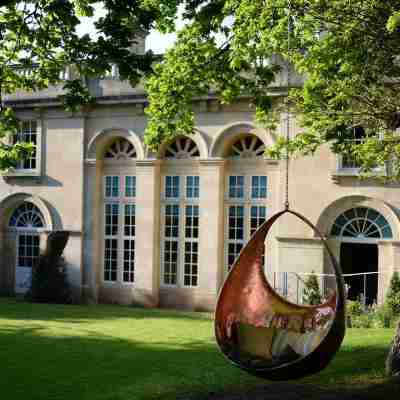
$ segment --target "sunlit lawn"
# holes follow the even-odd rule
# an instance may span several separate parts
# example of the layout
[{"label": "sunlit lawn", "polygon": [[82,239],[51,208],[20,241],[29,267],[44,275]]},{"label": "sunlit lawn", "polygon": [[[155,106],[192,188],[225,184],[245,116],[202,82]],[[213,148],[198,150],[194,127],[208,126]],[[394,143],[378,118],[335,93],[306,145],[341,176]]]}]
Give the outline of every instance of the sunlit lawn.
[{"label": "sunlit lawn", "polygon": [[[249,376],[229,364],[217,350],[213,335],[213,323],[210,315],[159,310],[147,310],[116,306],[66,306],[30,304],[8,299],[0,299],[0,359],[1,365],[0,382],[1,398],[13,400],[104,399],[116,400],[169,399],[186,399],[207,397],[207,393],[248,389],[266,382]],[[389,330],[354,330],[348,331],[344,346],[334,361],[326,370],[303,382],[333,387],[351,387],[381,384],[384,380],[384,358],[393,332]]]}]

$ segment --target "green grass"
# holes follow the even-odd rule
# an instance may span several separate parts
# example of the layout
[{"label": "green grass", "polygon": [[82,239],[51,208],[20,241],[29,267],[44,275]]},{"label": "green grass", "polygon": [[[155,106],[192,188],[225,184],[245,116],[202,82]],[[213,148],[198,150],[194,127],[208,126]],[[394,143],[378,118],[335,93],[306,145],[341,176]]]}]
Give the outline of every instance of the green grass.
[{"label": "green grass", "polygon": [[[209,315],[161,310],[147,310],[116,306],[69,306],[30,304],[8,299],[0,299],[0,359],[1,365],[0,382],[2,399],[56,400],[105,399],[115,400],[180,399],[201,398],[212,392],[247,390],[266,382],[252,377],[232,366],[225,360],[216,347],[213,335],[213,323]],[[331,388],[348,388],[386,385],[384,378],[384,360],[393,331],[385,329],[357,330],[348,330],[345,342],[340,352],[328,368],[319,374],[301,381],[307,384],[316,384]]]}]

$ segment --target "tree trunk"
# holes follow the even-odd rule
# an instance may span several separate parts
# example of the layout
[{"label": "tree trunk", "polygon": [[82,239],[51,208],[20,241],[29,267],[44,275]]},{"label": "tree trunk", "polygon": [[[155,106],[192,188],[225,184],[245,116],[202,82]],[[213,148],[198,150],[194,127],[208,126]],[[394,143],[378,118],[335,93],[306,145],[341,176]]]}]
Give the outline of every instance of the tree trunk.
[{"label": "tree trunk", "polygon": [[399,322],[396,331],[386,362],[386,371],[389,376],[396,377],[400,378],[400,320]]}]

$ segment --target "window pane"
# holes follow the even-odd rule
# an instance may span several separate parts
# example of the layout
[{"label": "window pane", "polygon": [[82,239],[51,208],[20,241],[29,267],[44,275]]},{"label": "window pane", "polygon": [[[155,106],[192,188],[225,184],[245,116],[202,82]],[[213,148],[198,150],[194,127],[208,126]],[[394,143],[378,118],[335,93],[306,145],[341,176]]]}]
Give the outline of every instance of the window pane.
[{"label": "window pane", "polygon": [[136,197],[136,177],[134,176],[126,176],[125,179],[125,196],[128,197]]},{"label": "window pane", "polygon": [[126,282],[134,282],[135,252],[135,241],[131,239],[127,240],[124,240],[123,266],[123,281]]},{"label": "window pane", "polygon": [[117,239],[105,239],[105,243],[104,250],[105,248],[104,261],[104,281],[117,281],[117,264],[118,244]]},{"label": "window pane", "polygon": [[105,207],[105,235],[108,236],[112,236],[117,235],[118,231],[119,204],[106,204]]},{"label": "window pane", "polygon": [[252,197],[253,199],[257,199],[266,198],[267,196],[267,177],[265,176],[252,176],[252,184],[251,191]]},{"label": "window pane", "polygon": [[167,205],[165,209],[165,237],[178,237],[179,235],[179,205]]},{"label": "window pane", "polygon": [[37,150],[36,146],[38,141],[37,140],[37,121],[33,120],[28,120],[21,123],[19,132],[13,137],[13,143],[21,142],[28,143],[32,143],[35,147],[32,154],[27,158],[18,162],[16,169],[25,169],[29,170],[36,169],[37,163]]},{"label": "window pane", "polygon": [[112,198],[119,197],[120,181],[120,177],[118,176],[106,176],[105,179],[105,197],[108,198]]},{"label": "window pane", "polygon": [[244,176],[230,176],[229,179],[229,197],[231,198],[235,198],[240,199],[244,198]]},{"label": "window pane", "polygon": [[188,199],[192,199],[199,198],[199,186],[200,180],[199,176],[187,176],[186,179],[186,196]]},{"label": "window pane", "polygon": [[178,251],[178,242],[166,240],[164,243],[164,265],[163,282],[166,284],[175,285],[177,281],[177,273]]},{"label": "window pane", "polygon": [[166,176],[165,183],[165,197],[168,198],[179,198],[180,188],[179,189],[180,183],[180,177],[178,176]]}]

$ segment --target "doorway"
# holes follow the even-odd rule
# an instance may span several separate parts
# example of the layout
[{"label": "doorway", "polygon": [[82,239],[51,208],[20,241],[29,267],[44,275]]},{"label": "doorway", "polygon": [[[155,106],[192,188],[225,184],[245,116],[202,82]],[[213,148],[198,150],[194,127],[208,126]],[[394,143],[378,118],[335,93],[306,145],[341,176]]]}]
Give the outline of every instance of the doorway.
[{"label": "doorway", "polygon": [[[378,248],[377,244],[363,243],[341,243],[340,254],[340,261],[342,270],[344,275],[349,274],[358,274],[378,271]],[[355,300],[365,297],[365,304],[370,305],[377,302],[378,284],[378,274],[369,274],[367,275],[345,276],[344,280],[348,287],[348,300]]]}]

